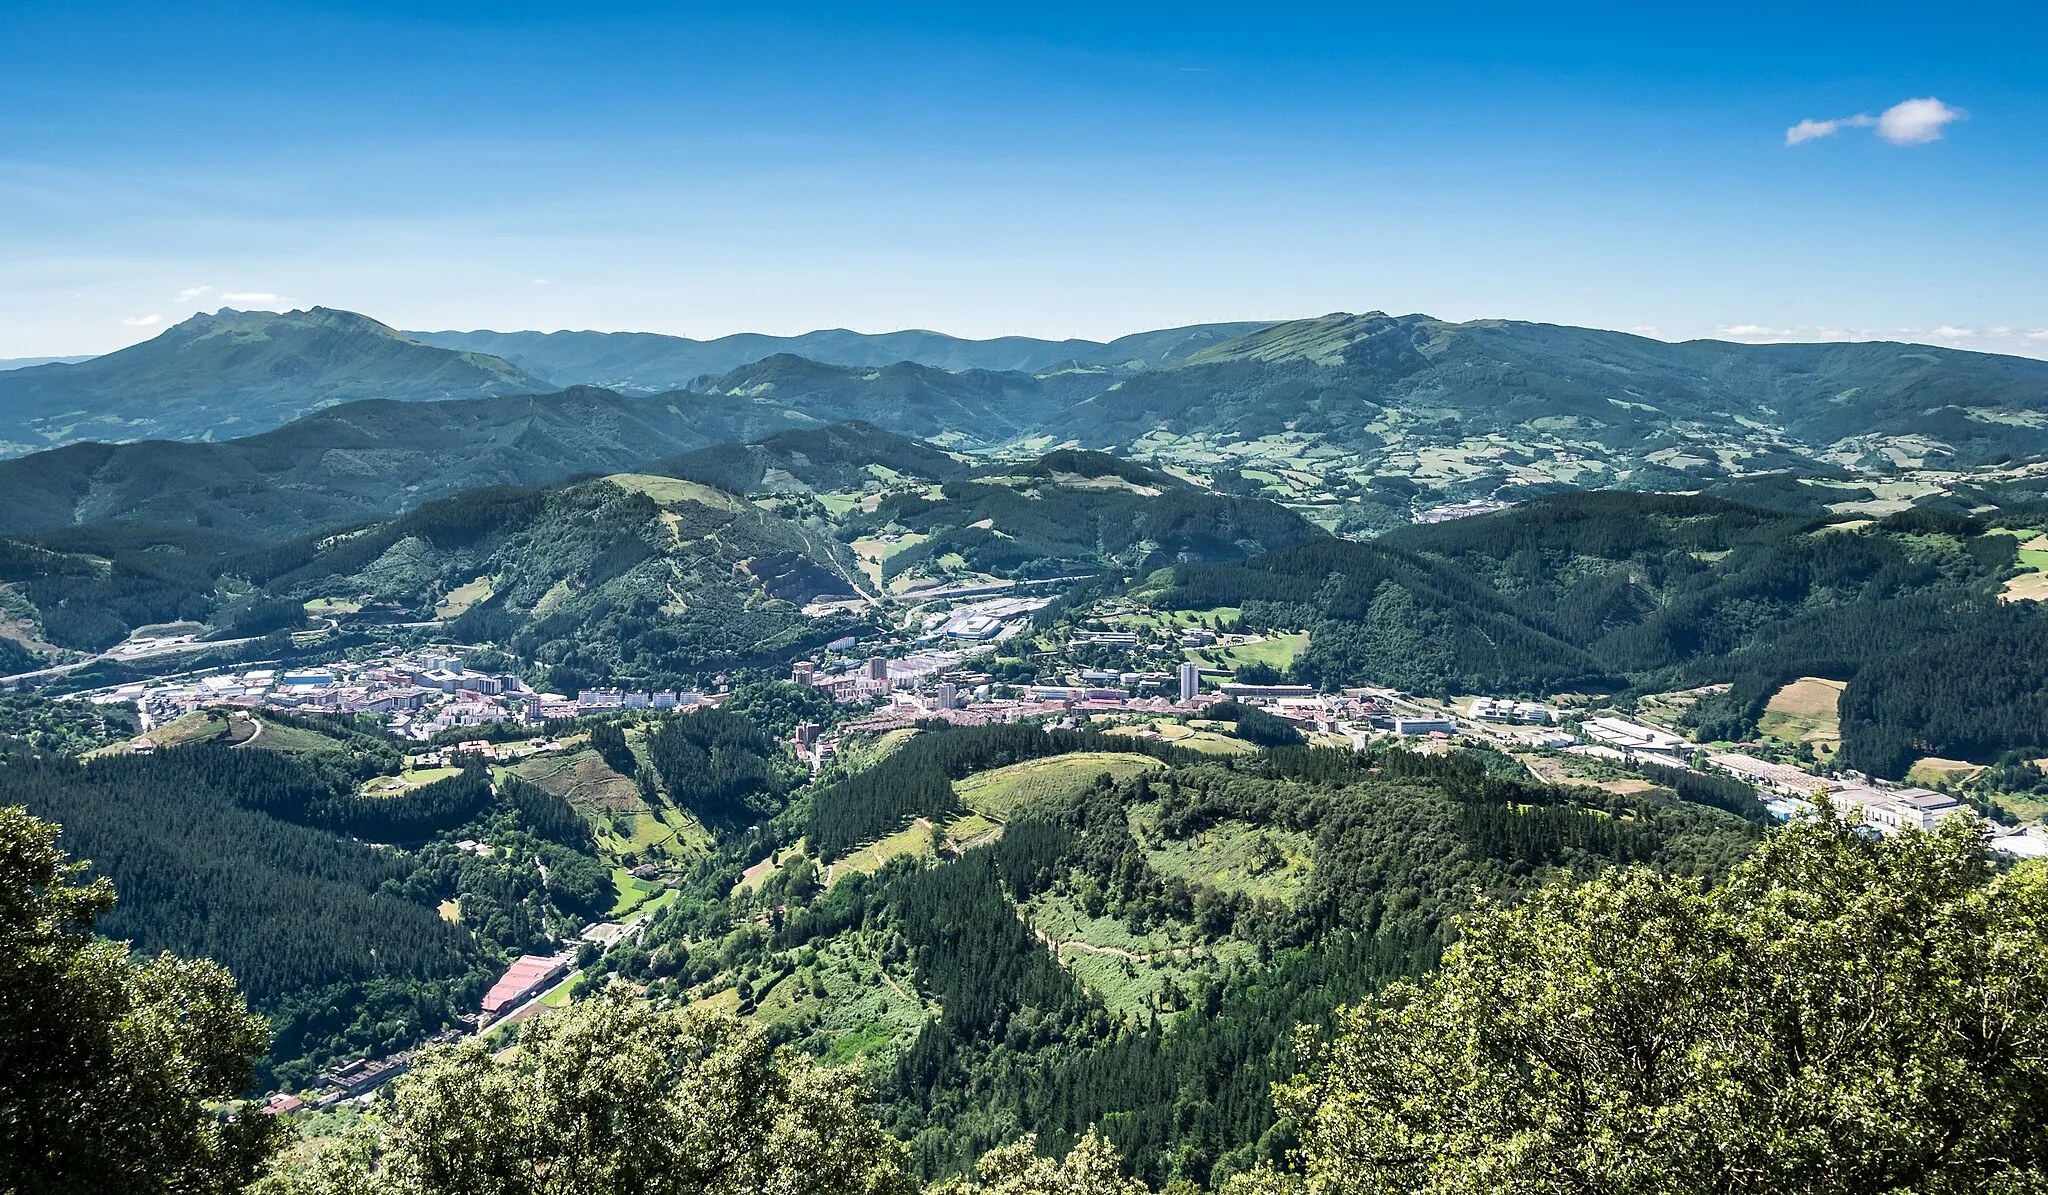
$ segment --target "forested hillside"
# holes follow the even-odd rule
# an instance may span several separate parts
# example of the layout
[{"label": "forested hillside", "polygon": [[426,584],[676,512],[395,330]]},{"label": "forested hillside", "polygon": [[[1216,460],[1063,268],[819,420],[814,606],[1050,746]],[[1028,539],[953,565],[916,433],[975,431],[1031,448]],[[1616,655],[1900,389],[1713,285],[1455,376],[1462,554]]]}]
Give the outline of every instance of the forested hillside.
[{"label": "forested hillside", "polygon": [[110,521],[187,524],[249,538],[275,540],[393,517],[432,499],[487,485],[554,483],[573,475],[633,468],[653,458],[784,429],[790,420],[755,404],[696,395],[632,398],[590,387],[560,393],[425,403],[370,400],[330,407],[264,433],[213,442],[81,443],[0,463],[0,486],[14,501],[0,506],[0,532],[41,530]]},{"label": "forested hillside", "polygon": [[559,673],[554,683],[571,691],[594,678],[673,686],[741,662],[765,663],[844,634],[845,617],[808,618],[802,608],[818,597],[854,597],[842,548],[823,530],[781,519],[726,493],[683,480],[626,474],[562,489],[489,489],[430,504],[404,518],[332,541],[308,542],[275,554],[265,580],[270,591],[299,600],[336,595],[394,602],[420,619],[447,612],[442,597],[469,585],[473,603],[450,617],[450,630],[464,642],[494,644]]},{"label": "forested hillside", "polygon": [[1255,558],[1240,565],[1183,565],[1148,581],[1138,592],[1150,602],[1171,609],[1240,608],[1249,627],[1309,631],[1308,650],[1294,666],[1303,679],[1330,688],[1363,683],[1385,684],[1420,692],[1554,690],[1609,683],[1606,670],[1586,652],[1470,574],[1382,544],[1333,540]]},{"label": "forested hillside", "polygon": [[1175,435],[1230,433],[1247,438],[1312,427],[1337,442],[1460,440],[1497,431],[1516,439],[1563,435],[1640,466],[1664,449],[1687,446],[1705,472],[1717,472],[1715,447],[1732,447],[1756,469],[1784,459],[1783,445],[1857,453],[1852,442],[1917,435],[1939,443],[1949,463],[1965,465],[2048,450],[2048,435],[2001,416],[2048,409],[2048,363],[1905,344],[1741,345],[1707,340],[1673,344],[1620,333],[1509,321],[1452,324],[1418,315],[1397,316],[1339,314],[1275,325],[1135,377],[1066,414],[1064,431],[1090,444],[1135,444],[1158,430]]},{"label": "forested hillside", "polygon": [[19,538],[0,538],[0,591],[12,598],[10,616],[23,618],[34,637],[58,647],[98,651],[124,639],[134,627],[188,620],[258,635],[303,623],[304,609],[268,600],[248,579],[225,580],[239,571],[262,577],[260,550],[253,544],[197,528],[130,524],[104,524]]},{"label": "forested hillside", "polygon": [[550,333],[477,331],[407,332],[407,337],[443,348],[496,355],[555,385],[598,385],[628,393],[657,393],[684,388],[703,375],[716,375],[783,353],[831,365],[877,367],[906,362],[952,371],[976,369],[1033,373],[1074,363],[1131,368],[1155,367],[1262,327],[1260,323],[1222,323],[1135,333],[1106,343],[1077,339],[1053,341],[1016,335],[975,341],[917,329],[868,335],[835,328],[786,337],[742,333],[704,341],[651,333],[564,331]]},{"label": "forested hillside", "polygon": [[[1224,761],[1121,736],[1009,727],[953,729],[935,723],[873,767],[804,794],[730,865],[774,857],[768,877],[732,888],[725,870],[654,923],[643,948],[605,960],[658,995],[692,989],[766,1022],[777,1035],[834,1058],[852,1050],[877,1059],[884,1119],[928,1175],[960,1171],[985,1149],[1029,1131],[1054,1155],[1098,1124],[1143,1178],[1206,1183],[1281,1153],[1267,1086],[1296,1068],[1291,1031],[1395,978],[1428,969],[1451,937],[1449,919],[1481,895],[1513,900],[1545,877],[1636,861],[1684,875],[1718,876],[1756,841],[1755,825],[1660,790],[1628,797],[1496,778],[1482,757],[1287,749]],[[1138,748],[1152,753],[1148,767],[1100,777],[1007,811],[995,842],[931,860],[907,854],[873,875],[852,869],[852,849],[919,816],[940,825],[985,818],[952,791],[961,776],[1009,774],[1020,761],[1092,760]],[[852,977],[878,972],[929,1008],[918,1020]],[[759,920],[759,909],[773,933],[726,932]]]},{"label": "forested hillside", "polygon": [[643,472],[697,481],[738,495],[767,491],[858,491],[871,482],[900,479],[946,482],[966,475],[973,465],[931,445],[860,421],[845,421],[822,428],[785,431],[752,443],[718,445],[644,465]]},{"label": "forested hillside", "polygon": [[[0,805],[19,805],[62,826],[64,847],[115,883],[121,898],[99,930],[148,954],[166,950],[227,965],[273,1028],[274,1044],[259,1073],[265,1085],[299,1085],[332,1060],[403,1049],[468,1013],[510,956],[544,949],[610,908],[616,895],[587,820],[567,802],[514,778],[498,784],[476,764],[428,782],[367,791],[362,782],[399,773],[400,753],[375,721],[265,713],[263,731],[243,747],[210,740],[146,755],[117,753],[80,762],[72,752],[92,744],[74,739],[60,752],[50,730],[71,720],[64,708],[21,709],[16,723],[36,726],[0,754]],[[480,855],[453,845],[464,837],[498,844]],[[35,757],[14,746],[23,740],[49,745]]]},{"label": "forested hillside", "polygon": [[949,445],[992,446],[1038,433],[1055,422],[1064,408],[1094,392],[1105,380],[1100,372],[1067,372],[1041,377],[1026,373],[974,369],[957,373],[905,361],[876,368],[828,365],[788,354],[779,354],[694,383],[692,388],[712,395],[748,399],[813,413],[831,412],[834,419],[860,419],[892,430]]},{"label": "forested hillside", "polygon": [[1983,521],[1916,508],[1874,522],[1838,523],[1695,496],[1609,492],[1540,498],[1496,514],[1404,529],[1369,544],[1331,542],[1263,556],[1236,566],[1178,566],[1140,588],[1148,600],[1176,609],[1240,607],[1251,626],[1309,631],[1309,647],[1293,667],[1302,679],[1325,686],[1375,682],[1423,692],[1552,692],[1587,687],[1652,691],[1730,681],[1730,692],[1697,705],[1691,716],[1708,738],[1747,739],[1771,694],[1800,676],[1849,681],[1843,716],[1843,764],[1896,778],[1917,756],[1940,755],[1991,762],[2006,752],[2048,748],[2048,725],[2035,697],[2048,683],[2036,648],[2048,624],[2037,603],[1999,600],[2035,511],[2026,505]]},{"label": "forested hillside", "polygon": [[914,534],[919,540],[883,561],[884,580],[909,571],[944,566],[1000,577],[1049,577],[1112,567],[1149,569],[1174,560],[1230,560],[1321,538],[1323,533],[1298,514],[1262,499],[1227,496],[1194,487],[1179,479],[1105,454],[1062,451],[1032,461],[983,467],[973,477],[947,483],[937,492],[911,490],[894,493],[844,522],[847,537],[886,531]]}]

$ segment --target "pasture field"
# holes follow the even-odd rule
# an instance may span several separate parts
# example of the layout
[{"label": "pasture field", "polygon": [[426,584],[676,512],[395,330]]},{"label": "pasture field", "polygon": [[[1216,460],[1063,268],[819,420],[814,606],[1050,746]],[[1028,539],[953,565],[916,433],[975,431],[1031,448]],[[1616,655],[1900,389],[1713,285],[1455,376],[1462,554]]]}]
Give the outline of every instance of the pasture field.
[{"label": "pasture field", "polygon": [[1234,722],[1205,721],[1199,726],[1174,721],[1162,720],[1151,724],[1110,728],[1106,733],[1137,735],[1148,731],[1162,741],[1208,754],[1245,754],[1257,750],[1254,746],[1217,729],[1234,727]]},{"label": "pasture field", "polygon": [[1254,642],[1186,650],[1187,657],[1198,662],[1232,669],[1249,664],[1263,664],[1285,672],[1308,645],[1309,637],[1306,633],[1294,633],[1266,637]]},{"label": "pasture field", "polygon": [[623,473],[607,476],[605,480],[626,490],[644,494],[659,504],[691,502],[723,510],[738,511],[744,506],[742,500],[707,485],[692,481],[651,475]]},{"label": "pasture field", "polygon": [[[363,797],[397,797],[409,791],[443,779],[459,776],[461,772],[460,768],[444,767],[402,771],[398,776],[385,776],[373,777],[362,784],[358,791]],[[266,740],[270,732],[266,730]]]},{"label": "pasture field", "polygon": [[650,900],[667,890],[667,886],[635,878],[625,868],[615,868],[612,875],[618,897],[606,920],[616,921],[629,917]]},{"label": "pasture field", "polygon": [[828,762],[828,767],[833,775],[851,774],[871,768],[920,732],[914,727],[899,727],[872,738],[859,735],[850,735],[841,740],[837,751]]},{"label": "pasture field", "polygon": [[[342,743],[315,731],[285,725],[259,716],[261,733],[251,737],[254,748],[310,754],[332,753],[342,750]],[[237,734],[237,741],[244,741]]]},{"label": "pasture field", "polygon": [[1811,744],[1817,755],[1830,755],[1839,749],[1841,733],[1837,707],[1845,683],[1816,677],[1803,677],[1783,687],[1771,698],[1759,723],[1760,735],[1789,746],[1804,741]]},{"label": "pasture field", "polygon": [[1202,628],[1215,624],[1230,624],[1240,617],[1242,612],[1240,607],[1217,607],[1201,610],[1152,610],[1130,611],[1112,615],[1104,620],[1123,630],[1156,629],[1184,630]]},{"label": "pasture field", "polygon": [[978,813],[971,812],[954,819],[942,827],[939,834],[938,845],[941,850],[962,851],[991,840],[1002,831],[1002,823]]},{"label": "pasture field", "polygon": [[228,735],[228,720],[223,716],[215,716],[215,711],[201,710],[192,712],[150,730],[144,735],[156,743],[159,749],[221,739]]},{"label": "pasture field", "polygon": [[906,855],[932,855],[937,847],[935,829],[930,821],[920,818],[901,831],[861,847],[831,864],[828,871],[829,881],[833,883],[851,874],[870,874],[879,870],[892,859]]},{"label": "pasture field", "polygon": [[310,614],[317,616],[334,616],[355,614],[361,610],[362,604],[359,600],[336,597],[321,597],[304,602],[305,607]]},{"label": "pasture field", "polygon": [[1120,781],[1165,766],[1148,756],[1124,753],[1086,752],[1025,761],[971,776],[956,782],[954,788],[965,808],[1001,821],[1032,802],[1071,795],[1085,790],[1097,776],[1106,772]]},{"label": "pasture field", "polygon": [[444,596],[436,605],[436,616],[443,619],[453,619],[459,617],[475,605],[489,599],[494,591],[495,577],[484,575],[457,587]]},{"label": "pasture field", "polygon": [[595,751],[586,747],[572,752],[535,756],[521,761],[507,769],[509,773],[536,785],[586,811],[619,812],[646,809],[635,782],[614,772]]},{"label": "pasture field", "polygon": [[1926,757],[1917,761],[1908,771],[1905,778],[1907,783],[1931,787],[1946,783],[1957,785],[1966,784],[1986,769],[1981,765],[1973,764],[1966,761],[1936,757]]}]

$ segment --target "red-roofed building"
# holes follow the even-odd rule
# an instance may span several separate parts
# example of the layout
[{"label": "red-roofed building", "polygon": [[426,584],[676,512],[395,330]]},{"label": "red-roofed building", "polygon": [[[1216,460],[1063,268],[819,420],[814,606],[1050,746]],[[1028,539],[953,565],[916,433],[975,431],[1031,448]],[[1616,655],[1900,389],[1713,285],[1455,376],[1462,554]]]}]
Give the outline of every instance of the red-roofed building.
[{"label": "red-roofed building", "polygon": [[566,953],[556,956],[525,955],[516,961],[484,997],[481,1010],[487,1020],[494,1019],[539,992],[567,971],[573,956]]}]

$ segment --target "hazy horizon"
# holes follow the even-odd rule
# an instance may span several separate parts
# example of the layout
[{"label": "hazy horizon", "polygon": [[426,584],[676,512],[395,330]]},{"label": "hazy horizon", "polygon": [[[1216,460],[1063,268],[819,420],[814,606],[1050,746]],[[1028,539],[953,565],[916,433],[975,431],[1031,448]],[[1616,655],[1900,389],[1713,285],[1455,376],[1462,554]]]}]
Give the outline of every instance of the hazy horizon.
[{"label": "hazy horizon", "polygon": [[[356,311],[398,331],[410,333],[478,333],[550,335],[564,333],[655,335],[677,337],[703,343],[746,334],[789,339],[817,332],[843,331],[869,337],[921,332],[967,341],[989,341],[1015,337],[1054,342],[1079,339],[1104,344],[1126,336],[1195,325],[1183,324],[1151,324],[1094,335],[1036,335],[1026,332],[1001,332],[985,336],[965,336],[940,327],[855,327],[842,322],[783,332],[749,328],[699,335],[645,328],[565,327],[490,327],[460,324],[437,327],[401,325],[370,311]],[[1640,336],[1668,343],[1699,340],[1743,344],[1799,344],[1888,342],[2048,360],[2048,336],[2014,349],[1913,337],[1914,329],[1899,329],[1896,334],[1851,334],[1800,336],[1793,330],[1722,330],[1749,334],[1685,336],[1663,335],[1649,328],[1595,328],[1591,329]],[[0,371],[50,364],[79,362],[152,340],[176,324],[167,323],[147,329],[147,334],[97,353],[37,354],[0,358]],[[1339,314],[1379,314],[1446,319],[1432,312],[1389,312],[1370,307],[1348,311],[1271,317],[1235,316],[1194,322],[1198,324],[1245,323],[1279,324]],[[287,313],[334,305],[314,303],[294,306],[218,308],[187,312],[174,322],[223,311]],[[1482,315],[1450,323],[1503,322],[1592,327],[1502,315]]]}]

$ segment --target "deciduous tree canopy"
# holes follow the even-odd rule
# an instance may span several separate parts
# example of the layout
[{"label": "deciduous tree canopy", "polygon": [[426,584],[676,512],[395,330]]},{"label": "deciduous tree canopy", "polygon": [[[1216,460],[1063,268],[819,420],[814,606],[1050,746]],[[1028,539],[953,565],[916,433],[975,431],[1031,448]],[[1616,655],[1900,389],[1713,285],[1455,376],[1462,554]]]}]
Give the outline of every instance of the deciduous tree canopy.
[{"label": "deciduous tree canopy", "polygon": [[1994,875],[1979,828],[1956,818],[1935,833],[1875,841],[1836,821],[1815,821],[1774,834],[1717,889],[1632,867],[1546,890],[1516,909],[1488,907],[1470,916],[1439,971],[1345,1013],[1319,1064],[1280,1091],[1280,1108],[1300,1126],[1305,1189],[1324,1195],[1475,1192],[2038,1192],[2048,1173],[2048,871],[2035,864]]},{"label": "deciduous tree canopy", "polygon": [[227,1193],[240,1191],[259,1171],[278,1139],[279,1126],[263,1116],[241,1115],[218,1121],[200,1102],[231,1097],[250,1083],[253,1062],[266,1048],[266,1024],[248,1012],[230,974],[210,961],[184,961],[167,954],[152,960],[132,960],[125,945],[92,938],[93,921],[114,905],[114,889],[105,879],[83,884],[84,865],[70,862],[57,845],[58,828],[15,807],[0,806],[0,1190],[21,1195],[102,1195],[107,1192]]},{"label": "deciduous tree canopy", "polygon": [[477,1043],[437,1052],[399,1083],[392,1110],[303,1172],[276,1174],[269,1185],[275,1195],[543,1195],[914,1195],[919,1186],[904,1168],[905,1149],[881,1130],[865,1107],[865,1089],[855,1072],[823,1069],[773,1047],[763,1032],[722,1014],[658,1012],[623,997],[592,999],[526,1025],[516,1052],[501,1060]]}]

